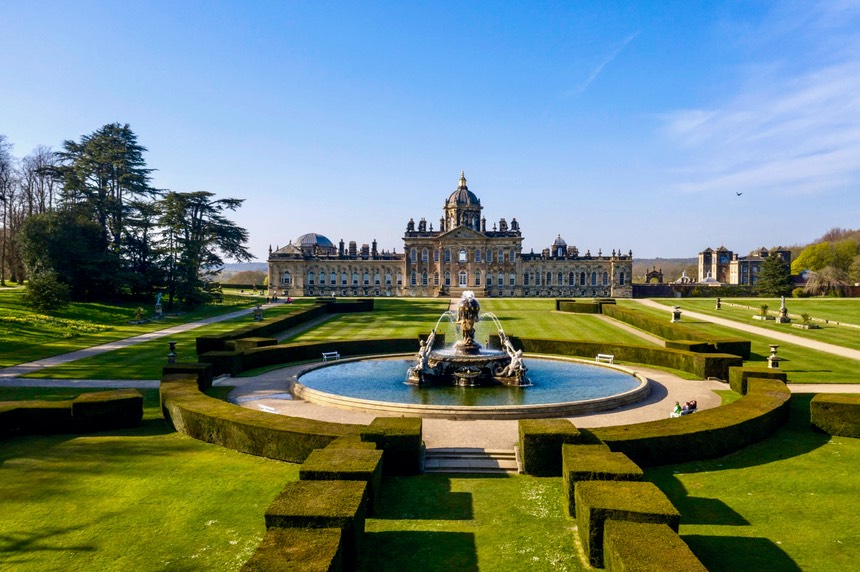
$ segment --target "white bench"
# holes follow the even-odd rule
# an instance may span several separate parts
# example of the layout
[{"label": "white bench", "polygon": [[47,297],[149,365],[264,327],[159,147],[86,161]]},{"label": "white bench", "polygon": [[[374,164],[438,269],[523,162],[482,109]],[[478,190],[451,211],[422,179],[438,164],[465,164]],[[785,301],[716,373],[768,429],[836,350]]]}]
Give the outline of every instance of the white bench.
[{"label": "white bench", "polygon": [[339,360],[340,356],[339,352],[335,351],[331,351],[333,352],[322,352],[323,361],[335,360]]},{"label": "white bench", "polygon": [[611,364],[615,363],[614,362],[614,355],[610,354],[597,354],[595,361],[600,362],[605,362]]}]

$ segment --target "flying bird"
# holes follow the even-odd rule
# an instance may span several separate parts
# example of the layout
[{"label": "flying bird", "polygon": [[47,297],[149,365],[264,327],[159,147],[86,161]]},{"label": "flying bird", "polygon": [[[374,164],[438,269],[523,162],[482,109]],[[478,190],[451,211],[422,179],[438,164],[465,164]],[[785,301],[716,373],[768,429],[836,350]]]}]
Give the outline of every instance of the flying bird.
[{"label": "flying bird", "polygon": [[736,192],[737,197],[738,196],[740,196],[744,193],[740,192]]}]

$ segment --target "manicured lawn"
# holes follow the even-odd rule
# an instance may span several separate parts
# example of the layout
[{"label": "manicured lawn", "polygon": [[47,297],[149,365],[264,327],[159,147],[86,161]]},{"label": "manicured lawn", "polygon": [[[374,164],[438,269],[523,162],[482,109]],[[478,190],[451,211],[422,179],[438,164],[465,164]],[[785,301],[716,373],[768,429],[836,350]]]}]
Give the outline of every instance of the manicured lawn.
[{"label": "manicured lawn", "polygon": [[367,521],[364,553],[360,569],[366,572],[433,571],[532,571],[585,570],[577,555],[573,519],[565,515],[561,479],[522,476],[503,478],[476,478],[427,475],[421,477],[393,478],[385,481],[379,515]]},{"label": "manicured lawn", "polygon": [[[101,303],[73,303],[62,309],[51,312],[47,315],[33,311],[22,302],[23,289],[0,289],[0,367],[6,367],[113,341],[229,312],[251,306],[252,300],[237,296],[225,296],[223,303],[204,307],[176,316],[167,316],[161,320],[137,325],[129,324],[134,318],[138,303],[113,304]],[[153,306],[144,306],[145,316],[152,316]]]},{"label": "manicured lawn", "polygon": [[[177,361],[197,362],[196,345],[195,341],[198,336],[213,335],[230,331],[253,322],[253,318],[250,314],[203,326],[165,338],[145,342],[53,367],[45,368],[25,376],[30,378],[83,379],[121,379],[138,380],[159,379],[168,354],[168,341],[176,341]],[[311,299],[294,304],[277,306],[266,311],[266,316],[271,317],[295,311],[299,306],[312,304]]]},{"label": "manicured lawn", "polygon": [[[263,512],[287,481],[297,479],[297,466],[247,455],[194,440],[172,431],[159,415],[157,391],[148,391],[144,422],[140,428],[81,436],[68,435],[20,437],[0,442],[0,500],[0,569],[39,572],[47,570],[123,570],[146,571],[177,570],[238,570],[255,550],[265,531]],[[66,398],[79,392],[67,390],[0,389],[0,400],[12,398]]]},{"label": "manicured lawn", "polygon": [[[816,318],[830,320],[831,323],[814,322],[821,328],[809,330],[794,328],[789,324],[778,324],[773,320],[755,320],[753,316],[758,315],[760,305],[768,304],[770,315],[777,316],[780,305],[780,299],[746,299],[742,300],[728,299],[723,300],[719,311],[715,309],[715,299],[690,298],[676,301],[670,305],[681,305],[682,311],[685,309],[797,336],[860,350],[860,328],[834,324],[838,322],[860,325],[860,299],[786,299],[786,306],[790,315],[795,316],[805,312]],[[793,318],[793,323],[802,323],[799,318]],[[662,299],[654,299],[658,302],[667,303]]]},{"label": "manicured lawn", "polygon": [[670,498],[682,514],[680,534],[711,572],[746,570],[812,571],[855,570],[860,560],[860,521],[857,517],[857,500],[860,496],[860,440],[826,435],[813,431],[809,424],[809,395],[793,395],[790,423],[768,439],[734,454],[715,460],[667,466],[646,471],[646,478],[656,483]]},{"label": "manicured lawn", "polygon": [[[810,349],[794,344],[779,342],[778,355],[789,361],[780,362],[780,368],[786,372],[791,383],[860,383],[860,368],[856,361],[838,357],[831,354]],[[751,359],[745,364],[765,366],[769,352],[769,345],[775,341],[763,336],[758,336],[709,322],[685,319],[682,313],[682,322],[685,326],[708,334],[731,338],[749,339],[752,343]],[[667,317],[669,313],[655,308],[651,308],[638,303],[625,301],[623,305],[644,313],[659,317]]]}]

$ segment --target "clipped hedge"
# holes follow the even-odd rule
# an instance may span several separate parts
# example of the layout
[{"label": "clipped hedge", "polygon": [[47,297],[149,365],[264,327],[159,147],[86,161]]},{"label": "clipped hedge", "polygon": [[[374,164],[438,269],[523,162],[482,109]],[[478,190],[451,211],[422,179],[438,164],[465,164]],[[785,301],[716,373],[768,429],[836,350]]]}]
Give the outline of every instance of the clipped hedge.
[{"label": "clipped hedge", "polygon": [[73,428],[71,413],[71,400],[58,401],[22,400],[9,402],[0,402],[0,437],[5,438],[18,435],[35,435],[73,433]]},{"label": "clipped hedge", "polygon": [[405,418],[377,417],[366,427],[360,431],[362,441],[374,443],[377,448],[383,450],[383,474],[388,475],[415,475],[420,474],[422,468],[423,448],[422,430],[423,426],[422,418]]},{"label": "clipped hedge", "polygon": [[582,302],[558,300],[556,302],[556,310],[562,312],[589,314],[601,314],[601,304],[596,302]]},{"label": "clipped hedge", "polygon": [[344,568],[350,570],[355,569],[361,549],[362,539],[365,530],[366,508],[366,483],[359,481],[319,481],[307,480],[288,483],[270,505],[265,513],[266,528],[340,528],[343,532],[342,537]]},{"label": "clipped hedge", "polygon": [[733,338],[722,338],[708,335],[697,330],[678,323],[670,323],[669,316],[671,308],[667,308],[666,320],[662,320],[648,314],[633,309],[610,305],[604,305],[602,309],[604,314],[618,320],[668,340],[689,340],[705,342],[713,348],[710,352],[717,353],[724,353],[739,356],[745,360],[750,359],[751,347],[751,341]]},{"label": "clipped hedge", "polygon": [[378,501],[382,477],[382,464],[383,452],[379,450],[334,448],[327,448],[312,451],[300,468],[299,473],[300,480],[348,480],[361,481],[367,483],[367,514],[372,514]]},{"label": "clipped hedge", "polygon": [[812,424],[828,434],[854,438],[860,438],[860,394],[816,394],[810,402],[810,420]]},{"label": "clipped hedge", "polygon": [[581,442],[581,435],[578,429],[569,421],[565,419],[522,419],[518,421],[519,448],[525,474],[542,477],[560,476],[562,472],[562,446],[566,444],[577,444]]},{"label": "clipped hedge", "polygon": [[737,401],[717,408],[699,411],[694,414],[681,417],[621,426],[596,428],[590,431],[614,451],[625,453],[629,458],[642,467],[649,467],[719,457],[738,450],[766,438],[787,421],[791,394],[785,384],[778,380],[750,378],[748,382],[748,393]]},{"label": "clipped hedge", "polygon": [[[615,356],[615,362],[622,361],[660,366],[689,372],[701,378],[715,377],[727,380],[730,367],[743,365],[743,360],[736,355],[712,353],[699,353],[651,346],[575,341],[531,339],[509,336],[514,346],[527,352],[556,355],[579,356],[593,359],[597,354],[610,354]],[[498,343],[498,335],[490,335],[490,344]]]},{"label": "clipped hedge", "polygon": [[143,396],[135,389],[121,389],[118,390],[83,393],[71,402],[71,414],[74,427],[77,432],[91,432],[134,427],[140,424],[143,416]]},{"label": "clipped hedge", "polygon": [[289,570],[295,572],[338,572],[342,571],[342,531],[338,528],[273,528],[268,530],[257,550],[241,569],[241,572],[279,572]]},{"label": "clipped hedge", "polygon": [[748,379],[755,378],[777,379],[787,384],[787,375],[783,370],[761,367],[747,366],[741,367],[730,367],[728,379],[730,388],[735,392],[746,396],[748,389]]},{"label": "clipped hedge", "polygon": [[616,520],[607,520],[604,525],[603,555],[605,569],[609,572],[707,572],[706,568],[680,537],[677,532],[667,525]]},{"label": "clipped hedge", "polygon": [[328,307],[324,304],[317,304],[308,308],[302,308],[283,316],[272,318],[266,318],[262,321],[253,323],[216,336],[204,336],[196,338],[196,352],[198,356],[213,351],[226,351],[226,341],[255,337],[271,337],[283,331],[326,314]]},{"label": "clipped hedge", "polygon": [[663,492],[651,482],[609,481],[583,481],[576,485],[577,529],[587,558],[592,566],[603,567],[604,527],[607,520],[619,520],[635,522],[664,524],[677,533],[680,522],[680,514]]},{"label": "clipped hedge", "polygon": [[361,440],[361,434],[351,434],[332,440],[324,449],[363,449],[376,450],[376,444],[371,442],[365,442]]},{"label": "clipped hedge", "polygon": [[211,364],[213,376],[227,375],[234,376],[238,375],[244,371],[243,362],[244,352],[240,351],[213,351],[202,354],[198,356],[198,362]]},{"label": "clipped hedge", "polygon": [[290,462],[303,462],[312,450],[324,448],[333,440],[342,436],[359,433],[364,427],[360,425],[341,424],[272,414],[241,407],[205,395],[198,389],[195,377],[186,374],[163,375],[160,392],[161,403],[164,416],[176,430],[197,439],[254,455]]},{"label": "clipped hedge", "polygon": [[598,480],[617,481],[641,481],[644,475],[642,469],[622,453],[613,452],[605,445],[570,445],[564,444],[562,448],[562,477],[567,500],[568,514],[576,517],[575,500],[575,487],[582,481]]},{"label": "clipped hedge", "polygon": [[225,350],[230,351],[243,351],[260,347],[267,347],[277,345],[278,341],[276,338],[260,337],[249,337],[233,340],[227,340],[225,343]]},{"label": "clipped hedge", "polygon": [[162,375],[177,375],[194,376],[200,391],[205,391],[212,387],[214,377],[212,364],[204,363],[176,363],[162,367]]}]

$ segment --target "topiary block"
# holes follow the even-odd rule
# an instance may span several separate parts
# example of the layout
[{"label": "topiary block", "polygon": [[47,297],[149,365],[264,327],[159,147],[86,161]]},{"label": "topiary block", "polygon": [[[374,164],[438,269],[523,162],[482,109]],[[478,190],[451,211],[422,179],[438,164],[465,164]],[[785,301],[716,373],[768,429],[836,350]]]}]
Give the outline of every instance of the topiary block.
[{"label": "topiary block", "polygon": [[383,452],[378,450],[360,449],[326,448],[312,451],[300,468],[299,473],[300,480],[346,480],[361,481],[367,483],[367,514],[373,514],[374,506],[378,505],[378,496],[381,488]]},{"label": "topiary block", "polygon": [[337,528],[342,529],[344,568],[354,569],[357,562],[365,527],[366,495],[366,483],[361,481],[321,481],[308,480],[288,483],[267,509],[265,515],[266,528]]},{"label": "topiary block", "polygon": [[575,503],[575,486],[582,481],[600,480],[609,481],[641,481],[644,475],[642,469],[632,461],[624,453],[611,452],[607,445],[570,445],[564,444],[562,448],[562,473],[568,508],[568,513],[572,516],[576,516]]},{"label": "topiary block", "polygon": [[74,399],[71,404],[71,416],[76,431],[84,432],[101,431],[119,428],[126,428],[138,426],[143,416],[143,397],[139,392],[133,389],[122,389],[120,390],[85,393]]},{"label": "topiary block", "polygon": [[277,345],[279,341],[275,338],[257,337],[249,337],[239,339],[226,341],[224,344],[225,349],[231,351],[243,351],[260,347],[268,347]]},{"label": "topiary block", "polygon": [[324,448],[327,449],[360,449],[377,450],[375,442],[365,442],[361,440],[361,434],[354,434],[336,438]]},{"label": "topiary block", "polygon": [[57,434],[74,432],[71,414],[71,401],[56,401],[23,400],[0,403],[0,439],[16,435],[41,434]]},{"label": "topiary block", "polygon": [[311,529],[307,528],[273,528],[268,531],[256,551],[241,569],[241,572],[270,572],[286,570],[298,572],[340,572],[342,568],[342,530],[338,528]]},{"label": "topiary block", "polygon": [[243,372],[243,351],[224,351],[212,351],[198,355],[198,362],[212,364],[213,370],[213,376],[227,375],[236,376]]},{"label": "topiary block", "polygon": [[771,379],[777,379],[787,384],[787,375],[784,371],[763,367],[755,367],[746,366],[742,367],[729,367],[729,384],[731,389],[737,393],[745,396],[748,392],[748,381],[750,378]]},{"label": "topiary block", "polygon": [[812,424],[828,434],[854,438],[860,438],[860,395],[854,394],[816,394],[810,402],[810,420]]},{"label": "topiary block", "polygon": [[705,567],[676,532],[666,525],[612,520],[606,520],[604,527],[603,553],[606,571],[613,572],[708,572]]},{"label": "topiary block", "polygon": [[524,419],[518,421],[519,441],[519,447],[525,473],[533,476],[550,477],[561,475],[562,465],[561,447],[565,444],[577,444],[581,442],[581,435],[578,429],[569,421],[565,419]]},{"label": "topiary block", "polygon": [[666,524],[677,533],[680,522],[680,514],[665,495],[657,486],[649,482],[607,481],[582,481],[575,486],[576,522],[581,542],[591,565],[597,567],[603,567],[604,524],[609,519],[636,522]]},{"label": "topiary block", "polygon": [[408,418],[376,417],[361,433],[362,441],[375,443],[376,447],[383,451],[383,473],[387,475],[415,475],[421,473],[422,449],[422,418]]},{"label": "topiary block", "polygon": [[198,387],[200,391],[204,391],[208,389],[212,386],[213,378],[213,365],[206,363],[177,363],[164,366],[162,370],[162,377],[173,374],[191,374],[196,376]]}]

